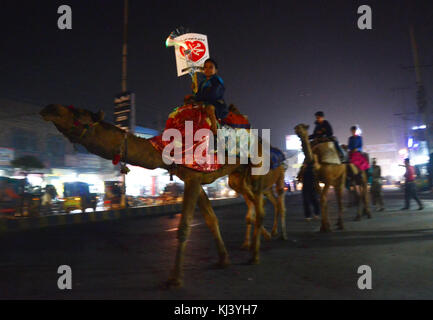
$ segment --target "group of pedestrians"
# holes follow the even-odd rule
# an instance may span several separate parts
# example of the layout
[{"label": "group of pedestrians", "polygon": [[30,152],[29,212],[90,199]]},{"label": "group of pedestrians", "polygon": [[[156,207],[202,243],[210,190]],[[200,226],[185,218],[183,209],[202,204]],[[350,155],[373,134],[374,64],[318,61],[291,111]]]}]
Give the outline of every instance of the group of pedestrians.
[{"label": "group of pedestrians", "polygon": [[[348,140],[348,145],[342,147],[348,151],[348,155],[344,153],[337,140],[334,136],[331,124],[325,119],[322,110],[315,113],[316,119],[314,133],[308,137],[311,139],[321,139],[326,138],[330,141],[334,142],[337,152],[342,162],[349,162],[354,164],[361,170],[368,170],[371,180],[371,188],[370,188],[372,203],[376,208],[377,211],[384,211],[385,209],[383,200],[381,168],[377,163],[377,159],[373,157],[371,167],[367,157],[362,154],[362,149],[363,145],[362,138],[358,133],[357,125],[350,128],[352,134]],[[302,194],[305,219],[309,221],[313,219],[319,219],[320,215],[319,190],[320,192],[319,181],[314,168],[314,164],[305,162],[299,172],[297,180],[303,183]],[[410,200],[413,199],[418,203],[418,210],[423,210],[424,207],[417,194],[415,180],[416,175],[414,167],[410,165],[410,160],[407,158],[404,165],[406,169],[405,176],[405,206],[400,210],[410,210]]]}]

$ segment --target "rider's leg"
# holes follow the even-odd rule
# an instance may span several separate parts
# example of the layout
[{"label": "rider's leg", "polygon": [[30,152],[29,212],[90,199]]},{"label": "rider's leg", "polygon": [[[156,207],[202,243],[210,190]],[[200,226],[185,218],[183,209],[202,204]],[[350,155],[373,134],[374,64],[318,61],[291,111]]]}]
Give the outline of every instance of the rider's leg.
[{"label": "rider's leg", "polygon": [[212,105],[206,105],[205,108],[206,112],[210,119],[211,123],[211,130],[215,136],[217,133],[217,119],[215,115],[215,107]]}]

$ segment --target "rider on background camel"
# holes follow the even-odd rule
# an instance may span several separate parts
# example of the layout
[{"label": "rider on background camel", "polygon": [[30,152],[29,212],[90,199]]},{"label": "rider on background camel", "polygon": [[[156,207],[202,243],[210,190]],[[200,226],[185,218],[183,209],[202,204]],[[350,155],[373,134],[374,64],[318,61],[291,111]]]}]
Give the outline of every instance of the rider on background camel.
[{"label": "rider on background camel", "polygon": [[348,142],[348,148],[349,152],[362,152],[363,141],[362,140],[362,136],[358,135],[357,132],[357,127],[355,126],[353,126],[349,129],[351,130],[352,136],[349,137]]},{"label": "rider on background camel", "polygon": [[333,130],[331,125],[324,117],[324,112],[320,111],[319,111],[315,113],[316,118],[315,125],[316,125],[312,135],[309,136],[310,141],[312,139],[327,138],[333,141],[334,141],[335,147],[338,153],[341,160],[343,161],[344,159],[344,154],[337,140],[333,135]]},{"label": "rider on background camel", "polygon": [[211,59],[207,59],[204,64],[203,71],[205,78],[199,83],[197,93],[194,95],[187,95],[185,98],[185,103],[192,102],[201,102],[205,107],[207,113],[211,121],[211,129],[214,134],[217,134],[218,120],[216,119],[223,119],[227,116],[229,109],[224,100],[223,97],[225,90],[224,83],[221,77],[217,75],[218,70],[217,63]]},{"label": "rider on background camel", "polygon": [[324,119],[324,113],[321,111],[319,111],[315,113],[316,118],[315,125],[316,125],[313,134],[309,136],[309,140],[313,139],[325,137],[330,138],[333,136],[333,131],[332,127],[328,121]]},{"label": "rider on background camel", "polygon": [[356,165],[362,171],[366,170],[370,167],[368,158],[362,153],[363,142],[362,137],[357,133],[358,127],[353,125],[350,129],[352,134],[349,138],[347,148],[349,152],[349,158],[350,162]]}]

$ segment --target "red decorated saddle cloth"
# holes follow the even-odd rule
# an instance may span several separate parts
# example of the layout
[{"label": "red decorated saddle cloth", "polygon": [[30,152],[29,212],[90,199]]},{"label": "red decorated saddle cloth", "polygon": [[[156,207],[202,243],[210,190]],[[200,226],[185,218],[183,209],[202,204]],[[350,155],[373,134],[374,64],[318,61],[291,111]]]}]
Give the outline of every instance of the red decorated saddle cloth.
[{"label": "red decorated saddle cloth", "polygon": [[[181,147],[182,163],[177,164],[196,170],[203,172],[212,172],[219,169],[224,165],[217,162],[217,154],[212,149],[208,149],[210,139],[214,139],[210,130],[211,126],[211,122],[206,113],[204,107],[196,105],[185,105],[175,109],[169,116],[167,120],[164,132],[170,132],[169,129],[176,129],[181,135],[183,141],[174,141],[173,137],[168,141],[163,141],[163,134],[149,139],[153,146],[162,153],[165,147],[172,143],[176,146]],[[249,122],[244,116],[235,114],[229,111],[229,115],[221,123],[232,126],[239,125],[238,128],[249,127]],[[197,151],[200,156],[200,161],[195,156]],[[201,129],[209,129],[198,133],[197,131]],[[207,132],[211,135],[201,134]]]},{"label": "red decorated saddle cloth", "polygon": [[229,111],[228,115],[222,121],[221,119],[221,124],[225,124],[231,127],[235,128],[239,128],[250,129],[250,124],[246,116]]},{"label": "red decorated saddle cloth", "polygon": [[350,163],[352,163],[359,169],[363,171],[369,169],[370,167],[369,163],[366,157],[365,157],[359,152],[351,152],[349,155],[349,159]]}]

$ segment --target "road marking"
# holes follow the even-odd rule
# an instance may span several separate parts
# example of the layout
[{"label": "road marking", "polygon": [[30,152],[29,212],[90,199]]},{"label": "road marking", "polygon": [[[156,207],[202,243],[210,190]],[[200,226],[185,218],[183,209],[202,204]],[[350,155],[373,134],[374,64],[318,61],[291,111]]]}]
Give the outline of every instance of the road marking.
[{"label": "road marking", "polygon": [[[165,230],[167,232],[177,231],[178,229],[178,227],[174,227],[176,228],[173,228]],[[195,223],[197,224],[193,224],[189,227],[192,227],[203,224],[204,223]]]}]

